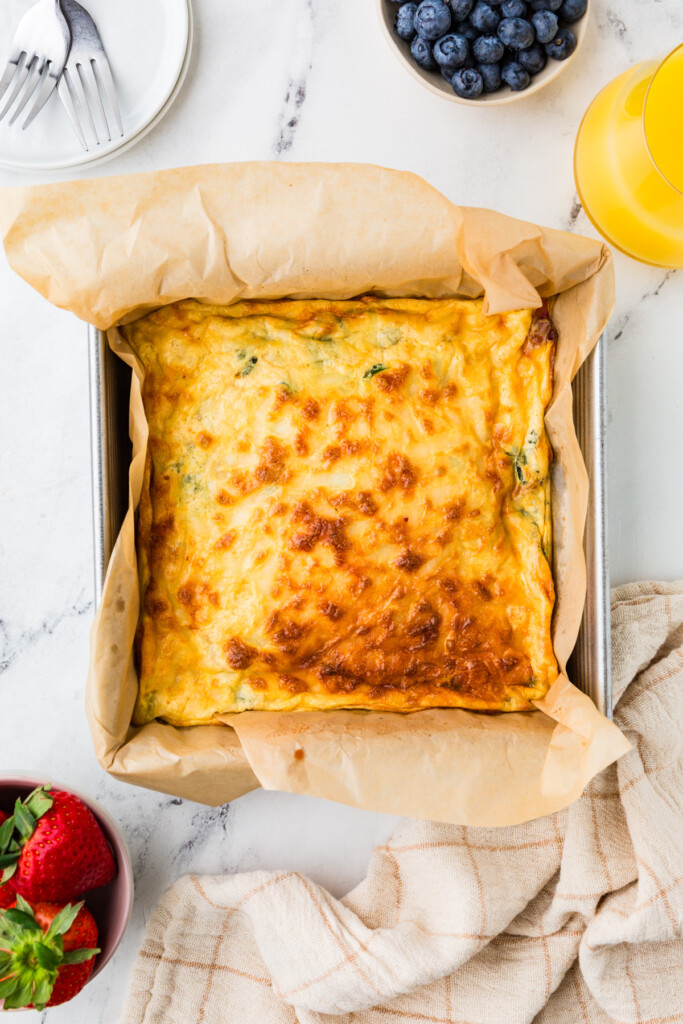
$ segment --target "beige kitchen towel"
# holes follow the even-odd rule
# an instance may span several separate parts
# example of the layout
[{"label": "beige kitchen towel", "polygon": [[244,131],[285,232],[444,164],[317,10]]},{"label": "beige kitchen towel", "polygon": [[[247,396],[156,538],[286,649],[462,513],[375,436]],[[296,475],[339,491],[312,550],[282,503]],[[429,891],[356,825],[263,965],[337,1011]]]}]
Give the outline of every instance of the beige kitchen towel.
[{"label": "beige kitchen towel", "polygon": [[367,879],[342,901],[294,872],[181,878],[163,898],[148,925],[122,1024],[331,1024],[342,1024],[602,1024],[676,1024],[683,1017],[683,584],[643,583],[619,588],[613,595],[613,672],[617,721],[634,748],[592,781],[582,797],[567,810],[520,826],[488,829],[405,821],[386,844],[374,850]]}]

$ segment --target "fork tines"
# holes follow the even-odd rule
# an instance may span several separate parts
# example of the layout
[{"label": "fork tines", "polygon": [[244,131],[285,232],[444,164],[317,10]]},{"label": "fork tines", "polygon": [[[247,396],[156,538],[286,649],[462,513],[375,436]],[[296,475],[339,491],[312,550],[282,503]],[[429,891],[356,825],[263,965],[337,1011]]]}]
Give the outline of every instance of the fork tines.
[{"label": "fork tines", "polygon": [[49,97],[56,83],[55,77],[52,73],[52,62],[45,59],[41,60],[35,53],[29,60],[27,52],[22,52],[17,62],[9,62],[0,81],[0,103],[9,88],[9,96],[0,112],[0,122],[4,119],[18,97],[18,102],[8,124],[13,125],[17,120],[31,99],[34,98],[34,102],[23,125],[24,130],[33,121]]},{"label": "fork tines", "polygon": [[8,60],[0,79],[0,103],[4,100],[4,105],[0,111],[0,122],[15,107],[9,123],[14,124],[31,101],[33,101],[23,125],[26,129],[40,111],[55,87],[65,65],[71,42],[71,34],[58,0],[38,0],[22,17],[16,29]]},{"label": "fork tines", "polygon": [[[113,81],[108,62],[92,59],[83,63],[73,64],[69,62],[58,84],[58,91],[73,127],[83,147],[87,152],[90,148],[79,116],[78,107],[87,127],[98,145],[112,140],[112,123],[120,136],[124,134]],[[98,118],[93,117],[92,105],[94,105]],[[102,139],[100,127],[105,135]],[[110,112],[109,117],[106,111],[107,107]]]},{"label": "fork tines", "polygon": [[23,129],[32,122],[56,87],[75,131],[84,149],[88,151],[93,139],[98,146],[105,142],[111,142],[113,134],[124,135],[112,73],[97,27],[87,10],[76,0],[39,0],[24,15],[16,30],[9,59],[0,79],[0,104],[4,103],[0,112],[0,122],[13,109],[9,123],[14,124],[32,100]]}]

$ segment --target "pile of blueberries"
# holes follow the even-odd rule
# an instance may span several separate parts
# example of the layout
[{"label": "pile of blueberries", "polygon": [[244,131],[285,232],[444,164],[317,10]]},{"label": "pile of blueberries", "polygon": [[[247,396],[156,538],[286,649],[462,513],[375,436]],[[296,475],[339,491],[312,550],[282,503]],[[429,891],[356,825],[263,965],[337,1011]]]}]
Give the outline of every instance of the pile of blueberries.
[{"label": "pile of blueberries", "polygon": [[465,99],[476,99],[479,95],[496,91],[505,83],[514,91],[522,91],[530,85],[532,78],[544,68],[548,59],[564,60],[574,52],[577,44],[575,35],[568,26],[584,16],[589,0],[422,0],[418,2],[391,0],[399,5],[395,20],[395,29],[400,38],[410,43],[411,54],[417,65],[426,70],[440,71],[458,96]]}]

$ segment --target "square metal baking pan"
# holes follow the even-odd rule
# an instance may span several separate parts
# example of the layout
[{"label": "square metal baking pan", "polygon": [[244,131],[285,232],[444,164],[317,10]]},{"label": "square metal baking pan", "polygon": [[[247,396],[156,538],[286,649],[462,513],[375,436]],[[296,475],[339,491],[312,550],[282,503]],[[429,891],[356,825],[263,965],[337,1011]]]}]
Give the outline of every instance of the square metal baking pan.
[{"label": "square metal baking pan", "polygon": [[[577,643],[568,666],[569,677],[582,691],[588,694],[601,712],[612,717],[609,578],[606,537],[606,339],[604,335],[576,376],[573,386],[574,416],[577,434],[588,471],[590,490],[584,543],[587,565],[587,598]],[[90,326],[89,337],[95,570],[96,599],[99,604],[109,559],[128,507],[128,471],[132,452],[128,429],[131,370],[109,349],[105,333]]]}]

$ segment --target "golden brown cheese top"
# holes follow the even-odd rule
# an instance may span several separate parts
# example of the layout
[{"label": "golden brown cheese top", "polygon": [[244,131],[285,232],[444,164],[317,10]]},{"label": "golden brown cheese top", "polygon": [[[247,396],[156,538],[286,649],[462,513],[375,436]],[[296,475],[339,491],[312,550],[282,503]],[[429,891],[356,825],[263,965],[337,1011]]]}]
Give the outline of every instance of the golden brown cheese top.
[{"label": "golden brown cheese top", "polygon": [[558,673],[549,636],[554,594],[550,567],[549,449],[543,415],[551,394],[555,334],[544,309],[485,316],[479,300],[366,299],[347,301],[287,300],[214,307],[188,300],[162,309],[123,329],[145,372],[143,395],[150,431],[147,469],[139,513],[138,541],[142,602],[138,639],[140,689],[135,721],[141,723],[157,717],[182,725],[211,721],[216,714],[249,709],[277,710],[346,707],[408,711],[433,706],[501,710],[523,709],[544,695]]}]

